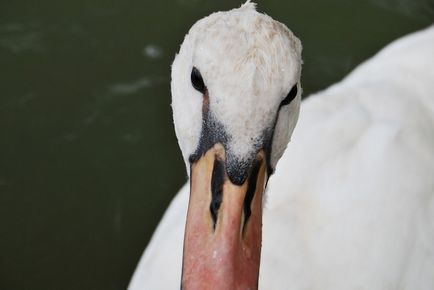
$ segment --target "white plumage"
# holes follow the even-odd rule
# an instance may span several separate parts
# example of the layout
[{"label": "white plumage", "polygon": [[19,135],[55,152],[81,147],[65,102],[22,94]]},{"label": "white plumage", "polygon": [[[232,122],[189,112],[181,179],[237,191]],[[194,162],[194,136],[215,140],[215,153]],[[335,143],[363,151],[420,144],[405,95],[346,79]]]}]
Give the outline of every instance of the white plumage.
[{"label": "white plumage", "polygon": [[[342,81],[302,102],[299,122],[289,145],[269,183],[264,213],[262,253],[259,288],[275,290],[283,289],[338,290],[364,289],[369,290],[434,290],[434,26],[396,41],[357,68]],[[139,264],[129,287],[130,290],[149,289],[178,289],[180,284],[183,236],[189,189],[187,184],[179,192],[165,214]]]},{"label": "white plumage", "polygon": [[[202,124],[202,94],[191,86],[190,75],[193,66],[198,67],[204,79],[211,97],[209,98],[213,116],[224,125],[227,133],[233,136],[229,141],[228,150],[238,162],[243,162],[250,151],[255,151],[253,140],[261,139],[263,132],[275,120],[277,107],[293,86],[299,84],[301,69],[301,43],[286,26],[255,10],[255,4],[248,1],[240,8],[214,13],[196,22],[185,37],[179,52],[172,65],[172,103],[176,134],[188,171],[189,167],[188,157],[195,151],[199,142]],[[281,109],[273,142],[270,164],[273,169],[284,151],[297,120],[301,94],[300,89],[295,101]],[[280,124],[286,124],[282,129]]]}]

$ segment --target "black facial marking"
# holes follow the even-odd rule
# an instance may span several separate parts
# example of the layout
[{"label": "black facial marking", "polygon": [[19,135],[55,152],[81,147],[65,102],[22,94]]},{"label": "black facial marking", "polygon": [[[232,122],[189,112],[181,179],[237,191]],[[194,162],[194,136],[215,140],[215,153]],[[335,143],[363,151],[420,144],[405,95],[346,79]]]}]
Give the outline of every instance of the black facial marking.
[{"label": "black facial marking", "polygon": [[262,143],[258,142],[254,145],[254,149],[251,155],[246,159],[242,161],[237,160],[230,150],[227,150],[230,139],[229,135],[227,134],[223,124],[216,119],[211,112],[208,92],[206,89],[203,95],[202,114],[202,125],[200,138],[197,149],[189,156],[190,165],[198,160],[211,148],[218,143],[222,144],[226,152],[226,162],[225,166],[228,177],[233,184],[242,185],[247,178],[249,170],[256,153],[261,147]]},{"label": "black facial marking", "polygon": [[200,92],[204,94],[206,90],[206,87],[204,83],[203,79],[199,70],[195,67],[193,67],[191,74],[191,81],[194,88]]},{"label": "black facial marking", "polygon": [[211,189],[212,197],[210,205],[210,211],[213,222],[213,228],[215,229],[217,221],[218,215],[218,211],[220,207],[222,200],[222,190],[223,184],[225,177],[225,171],[224,173],[225,167],[223,161],[216,158],[214,161],[214,165],[212,174],[211,183]]},{"label": "black facial marking", "polygon": [[250,216],[251,216],[251,206],[256,189],[257,182],[259,170],[261,165],[260,161],[255,160],[252,165],[251,171],[248,180],[248,187],[244,201],[243,207],[244,211],[244,222],[243,229],[244,229]]},{"label": "black facial marking", "polygon": [[246,180],[256,155],[259,150],[264,149],[267,169],[267,176],[266,185],[269,178],[273,173],[273,169],[270,162],[272,148],[272,144],[275,128],[281,108],[292,101],[297,95],[297,84],[294,85],[286,97],[281,103],[276,113],[276,117],[271,126],[265,129],[261,137],[253,144],[249,156],[245,156],[240,161],[228,148],[228,144],[232,137],[227,133],[223,124],[213,116],[210,106],[209,93],[197,68],[193,67],[191,78],[192,78],[192,83],[195,88],[203,93],[202,116],[202,125],[200,139],[197,148],[189,157],[190,164],[197,161],[211,148],[216,144],[221,143],[225,149],[226,155],[225,167],[228,177],[233,184],[238,185],[242,185]]},{"label": "black facial marking", "polygon": [[280,107],[284,106],[290,103],[297,95],[297,90],[298,92],[297,85],[296,83],[291,89],[290,91],[283,101],[281,102]]},{"label": "black facial marking", "polygon": [[226,145],[229,139],[224,129],[224,126],[209,114],[208,105],[206,101],[207,98],[204,98],[203,107],[203,116],[201,134],[198,146],[193,154],[190,155],[189,158],[190,163],[193,163],[200,159],[208,150],[216,144],[219,143]]},{"label": "black facial marking", "polygon": [[271,166],[269,162],[269,158],[271,153],[271,145],[276,121],[271,128],[265,130],[262,137],[253,146],[250,155],[245,157],[243,160],[238,160],[230,150],[228,150],[228,144],[230,140],[230,136],[227,134],[223,124],[217,120],[213,116],[209,107],[209,101],[208,92],[206,91],[203,98],[202,117],[202,126],[200,138],[197,149],[189,156],[189,162],[191,164],[197,161],[211,148],[218,143],[222,144],[225,149],[226,155],[226,162],[225,166],[228,177],[233,184],[238,185],[242,185],[246,180],[256,155],[260,149],[264,149],[267,161],[267,171],[269,177],[272,172]]}]

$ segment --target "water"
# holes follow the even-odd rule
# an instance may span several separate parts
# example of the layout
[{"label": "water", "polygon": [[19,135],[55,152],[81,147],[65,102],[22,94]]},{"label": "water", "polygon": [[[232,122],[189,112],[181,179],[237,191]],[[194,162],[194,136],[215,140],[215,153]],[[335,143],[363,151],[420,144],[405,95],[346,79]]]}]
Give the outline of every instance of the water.
[{"label": "water", "polygon": [[[0,289],[124,289],[144,248],[170,200],[186,179],[184,167],[173,131],[170,107],[169,71],[171,62],[187,30],[197,19],[214,11],[227,9],[239,5],[239,1],[180,0],[176,1],[1,1],[0,9]],[[304,43],[303,87],[306,95],[339,80],[355,66],[395,38],[433,23],[434,17],[434,0],[305,1],[301,0],[283,1],[261,1],[259,9],[287,24]]]}]

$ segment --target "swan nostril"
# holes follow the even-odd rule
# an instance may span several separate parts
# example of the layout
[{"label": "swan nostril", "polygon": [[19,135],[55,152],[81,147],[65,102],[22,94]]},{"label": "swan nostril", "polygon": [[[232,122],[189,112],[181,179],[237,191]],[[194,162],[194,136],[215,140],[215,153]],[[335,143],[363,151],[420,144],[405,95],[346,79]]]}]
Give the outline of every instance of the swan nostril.
[{"label": "swan nostril", "polygon": [[248,178],[248,186],[243,205],[244,212],[244,216],[243,233],[245,228],[250,216],[251,216],[251,206],[256,190],[257,183],[259,171],[261,166],[262,160],[258,160],[256,158],[253,162],[250,174]]},{"label": "swan nostril", "polygon": [[212,176],[211,181],[211,196],[210,211],[213,222],[213,228],[215,231],[218,216],[218,212],[222,201],[222,196],[223,184],[225,180],[225,166],[223,161],[217,158],[217,155],[214,161]]}]

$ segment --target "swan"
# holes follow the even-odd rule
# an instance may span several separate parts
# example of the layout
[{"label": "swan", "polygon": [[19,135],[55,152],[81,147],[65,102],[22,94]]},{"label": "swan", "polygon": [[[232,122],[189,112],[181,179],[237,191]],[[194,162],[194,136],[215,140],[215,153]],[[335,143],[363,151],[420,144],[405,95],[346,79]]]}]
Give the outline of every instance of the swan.
[{"label": "swan", "polygon": [[[172,102],[176,133],[190,178],[171,203],[142,257],[130,282],[129,290],[157,289],[187,289],[257,289],[274,289],[349,290],[434,289],[434,26],[399,39],[359,66],[340,82],[304,100],[295,133],[291,135],[297,121],[300,102],[301,45],[298,39],[282,24],[256,11],[254,4],[249,1],[237,9],[215,13],[197,22],[187,34],[172,67]],[[262,246],[260,239],[262,209]],[[283,153],[290,138],[291,142],[287,150]]]}]

